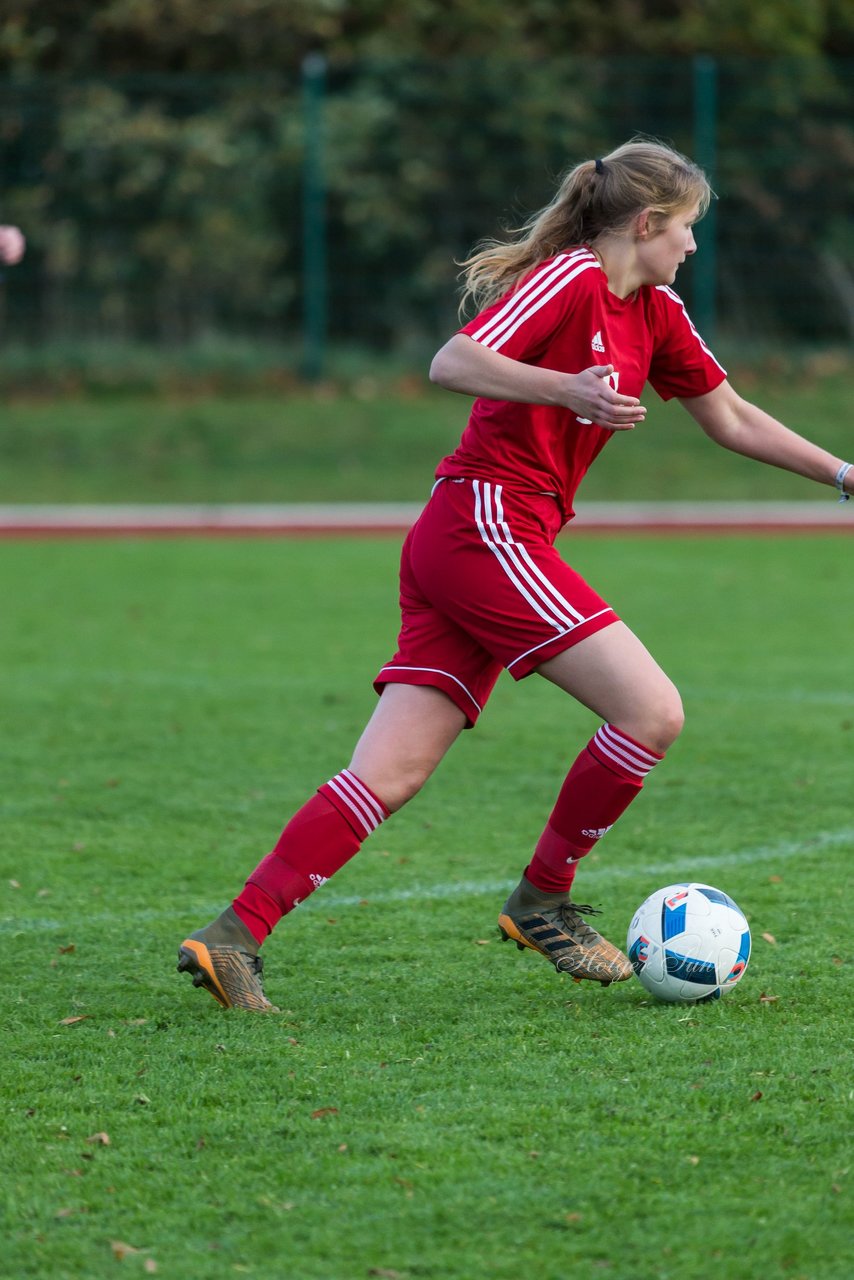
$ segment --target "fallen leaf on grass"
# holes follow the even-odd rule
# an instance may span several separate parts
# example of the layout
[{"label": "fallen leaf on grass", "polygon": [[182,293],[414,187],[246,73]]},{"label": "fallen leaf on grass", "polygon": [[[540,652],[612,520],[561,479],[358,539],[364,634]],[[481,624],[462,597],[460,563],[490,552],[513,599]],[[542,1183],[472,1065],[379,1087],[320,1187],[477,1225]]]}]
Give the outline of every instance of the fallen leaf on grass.
[{"label": "fallen leaf on grass", "polygon": [[312,1112],[310,1118],[313,1119],[318,1119],[330,1115],[334,1115],[339,1113],[339,1109],[336,1107],[329,1106],[331,1107],[322,1107]]},{"label": "fallen leaf on grass", "polygon": [[9,884],[10,888],[15,889],[21,889],[21,883],[15,879],[10,879]]},{"label": "fallen leaf on grass", "polygon": [[103,1146],[108,1146],[112,1144],[108,1133],[101,1131],[86,1138],[85,1141],[90,1144],[95,1144]]},{"label": "fallen leaf on grass", "polygon": [[134,1099],[135,1102],[140,1105],[145,1106],[150,1104],[150,1098],[144,1094],[140,1093],[141,1094],[136,1095]]},{"label": "fallen leaf on grass", "polygon": [[777,941],[775,936],[769,932],[764,932],[760,935],[765,941],[772,945],[776,945]]},{"label": "fallen leaf on grass", "polygon": [[88,1019],[91,1015],[76,1015],[67,1017],[59,1021],[58,1025],[65,1026],[73,1025]]},{"label": "fallen leaf on grass", "polygon": [[776,1003],[780,997],[763,992],[759,995],[759,1002],[769,1004]]},{"label": "fallen leaf on grass", "polygon": [[687,1157],[688,1163],[695,1167],[699,1164],[700,1160],[699,1156],[693,1155]]},{"label": "fallen leaf on grass", "polygon": [[157,1271],[157,1264],[155,1260],[151,1258],[146,1258],[143,1265],[143,1270],[149,1274],[155,1274]]},{"label": "fallen leaf on grass", "polygon": [[492,940],[490,939],[476,939],[476,945],[484,946],[490,944]]},{"label": "fallen leaf on grass", "polygon": [[405,1274],[393,1269],[383,1268],[370,1268],[367,1273],[368,1276],[381,1278],[381,1280],[402,1280]]},{"label": "fallen leaf on grass", "polygon": [[758,1090],[751,1096],[751,1101],[755,1102],[760,1100],[764,1097],[762,1091]]},{"label": "fallen leaf on grass", "polygon": [[114,1256],[117,1260],[122,1261],[126,1256],[141,1253],[141,1250],[122,1241],[111,1241],[110,1246]]},{"label": "fallen leaf on grass", "polygon": [[74,953],[76,949],[75,944],[70,944],[67,946],[62,946],[58,947],[59,954],[69,954]]}]

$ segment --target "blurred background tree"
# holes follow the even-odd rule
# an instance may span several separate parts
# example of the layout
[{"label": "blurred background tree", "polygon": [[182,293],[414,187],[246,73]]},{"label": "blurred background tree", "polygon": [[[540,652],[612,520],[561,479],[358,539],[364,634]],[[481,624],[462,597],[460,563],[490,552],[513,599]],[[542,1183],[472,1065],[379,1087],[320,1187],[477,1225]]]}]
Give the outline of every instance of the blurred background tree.
[{"label": "blurred background tree", "polygon": [[[716,213],[716,304],[722,332],[741,343],[759,336],[834,344],[854,337],[854,235],[852,231],[854,8],[847,0],[775,0],[747,7],[739,0],[541,0],[510,8],[489,0],[361,0],[107,0],[6,0],[0,24],[0,216],[25,228],[31,252],[5,287],[6,334],[33,344],[88,338],[182,344],[212,333],[298,343],[306,309],[304,186],[309,143],[322,176],[329,338],[415,355],[455,324],[455,259],[546,201],[561,170],[643,131],[695,153],[703,125],[720,206]],[[303,60],[320,52],[327,61],[321,138],[307,138]],[[699,56],[712,72],[705,104],[697,102]],[[692,306],[694,276],[687,270],[679,286]]]}]

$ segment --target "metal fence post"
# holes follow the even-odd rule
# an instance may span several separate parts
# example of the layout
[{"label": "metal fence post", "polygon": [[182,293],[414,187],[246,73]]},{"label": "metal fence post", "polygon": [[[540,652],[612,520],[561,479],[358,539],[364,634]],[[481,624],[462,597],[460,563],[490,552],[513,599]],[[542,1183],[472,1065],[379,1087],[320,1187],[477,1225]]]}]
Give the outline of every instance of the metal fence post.
[{"label": "metal fence post", "polygon": [[[714,187],[717,159],[717,65],[713,57],[699,54],[693,61],[694,158],[703,167]],[[715,340],[717,316],[716,300],[717,290],[716,219],[715,200],[712,200],[699,233],[701,248],[692,267],[694,285],[692,305],[693,316],[700,331],[709,343]]]},{"label": "metal fence post", "polygon": [[306,56],[302,64],[302,87],[304,138],[302,220],[303,242],[302,272],[303,278],[303,375],[310,380],[316,380],[322,375],[325,361],[327,332],[327,294],[325,188],[323,154],[323,111],[326,82],[326,59],[318,52]]}]

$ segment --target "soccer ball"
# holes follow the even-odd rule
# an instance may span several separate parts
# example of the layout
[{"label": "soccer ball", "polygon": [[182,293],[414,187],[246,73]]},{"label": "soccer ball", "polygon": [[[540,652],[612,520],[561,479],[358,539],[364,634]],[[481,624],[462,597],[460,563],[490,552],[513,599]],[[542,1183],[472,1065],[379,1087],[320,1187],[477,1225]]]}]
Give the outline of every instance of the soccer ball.
[{"label": "soccer ball", "polygon": [[746,970],[750,956],[751,936],[747,921],[736,903],[721,890],[701,883],[679,883],[662,888],[650,895],[635,912],[628,931],[627,952],[637,977],[648,992],[664,1002],[687,1003],[716,999],[735,986]]}]

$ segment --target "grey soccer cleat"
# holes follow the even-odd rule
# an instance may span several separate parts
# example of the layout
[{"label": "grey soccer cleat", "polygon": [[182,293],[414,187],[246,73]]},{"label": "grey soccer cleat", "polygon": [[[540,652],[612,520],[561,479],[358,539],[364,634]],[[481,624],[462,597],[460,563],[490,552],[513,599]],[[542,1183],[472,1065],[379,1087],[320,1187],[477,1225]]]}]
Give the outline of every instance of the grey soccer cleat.
[{"label": "grey soccer cleat", "polygon": [[529,948],[538,952],[550,960],[558,971],[567,973],[576,980],[589,979],[607,985],[630,978],[633,971],[630,961],[622,952],[593,929],[582,917],[598,913],[592,906],[571,903],[567,893],[546,893],[538,889],[524,877],[507,901],[498,917],[498,925],[504,940],[514,939],[520,949]]},{"label": "grey soccer cleat", "polygon": [[230,906],[211,924],[193,933],[180,944],[177,971],[191,973],[195,987],[203,987],[225,1008],[238,1007],[260,1012],[280,1012],[266,997],[262,982],[263,962],[258,953],[258,943]]}]

